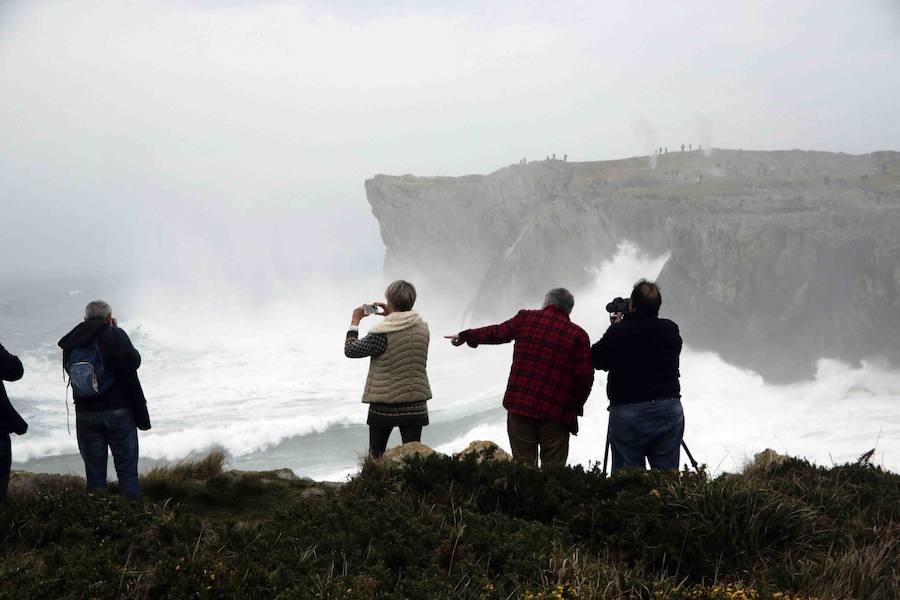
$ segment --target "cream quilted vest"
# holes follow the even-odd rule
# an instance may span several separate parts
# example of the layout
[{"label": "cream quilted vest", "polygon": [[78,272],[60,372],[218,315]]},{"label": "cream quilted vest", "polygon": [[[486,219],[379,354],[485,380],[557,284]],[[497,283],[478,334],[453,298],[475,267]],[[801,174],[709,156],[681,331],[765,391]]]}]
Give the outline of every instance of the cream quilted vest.
[{"label": "cream quilted vest", "polygon": [[372,357],[362,401],[366,403],[401,403],[428,400],[432,397],[426,367],[430,334],[428,326],[423,320],[417,319],[409,327],[396,331],[386,332],[387,342],[387,350],[379,356]]}]

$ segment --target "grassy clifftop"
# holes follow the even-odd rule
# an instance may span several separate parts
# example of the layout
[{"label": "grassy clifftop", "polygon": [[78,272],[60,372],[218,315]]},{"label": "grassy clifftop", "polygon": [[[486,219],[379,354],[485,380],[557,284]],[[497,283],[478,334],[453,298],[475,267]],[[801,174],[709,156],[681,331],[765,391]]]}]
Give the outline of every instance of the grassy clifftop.
[{"label": "grassy clifftop", "polygon": [[512,463],[432,456],[413,460],[401,471],[374,463],[343,487],[281,477],[279,472],[246,474],[223,471],[220,455],[197,463],[153,472],[144,477],[145,499],[133,506],[114,496],[90,496],[75,487],[32,492],[0,510],[0,598],[492,598],[614,598],[671,599],[900,598],[900,476],[863,463],[824,469],[794,459],[768,469],[711,479],[702,474],[635,473],[610,479],[595,470],[553,469],[542,472]]}]

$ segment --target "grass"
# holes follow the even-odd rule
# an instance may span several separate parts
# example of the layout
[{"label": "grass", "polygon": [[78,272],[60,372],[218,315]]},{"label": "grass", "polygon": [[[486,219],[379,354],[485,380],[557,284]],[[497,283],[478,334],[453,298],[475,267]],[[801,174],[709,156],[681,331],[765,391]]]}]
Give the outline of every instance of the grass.
[{"label": "grass", "polygon": [[218,450],[205,457],[150,471],[142,479],[145,498],[134,506],[114,495],[91,496],[80,490],[47,491],[12,503],[0,511],[0,598],[491,598],[583,598],[771,600],[775,599],[900,598],[900,476],[862,462],[825,469],[795,459],[739,475],[710,478],[704,473],[667,474],[635,472],[609,479],[596,469],[560,468],[539,471],[510,462],[483,462],[436,456],[412,461],[404,470],[392,470],[381,462],[365,462],[362,473],[342,487],[308,491],[317,484],[279,478],[270,473],[239,474],[225,470],[225,454]]}]

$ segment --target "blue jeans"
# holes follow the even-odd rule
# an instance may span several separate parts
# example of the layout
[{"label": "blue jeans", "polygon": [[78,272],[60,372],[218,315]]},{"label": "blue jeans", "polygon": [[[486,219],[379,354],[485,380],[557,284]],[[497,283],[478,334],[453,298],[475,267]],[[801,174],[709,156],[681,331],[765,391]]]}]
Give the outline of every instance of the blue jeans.
[{"label": "blue jeans", "polygon": [[612,450],[612,474],[622,468],[628,467],[644,469],[646,459],[652,469],[670,470],[679,468],[680,450],[684,428],[684,418],[682,406],[679,397],[628,404],[614,405],[609,408],[609,440]]},{"label": "blue jeans", "polygon": [[105,489],[107,485],[107,477],[108,447],[112,452],[121,494],[131,500],[137,499],[140,494],[138,475],[138,439],[136,426],[130,409],[117,409],[113,410],[92,412],[86,411],[76,412],[76,427],[79,450],[85,464],[87,487],[90,491]]},{"label": "blue jeans", "polygon": [[5,501],[7,494],[11,465],[11,446],[9,433],[5,431],[0,431],[0,502]]}]

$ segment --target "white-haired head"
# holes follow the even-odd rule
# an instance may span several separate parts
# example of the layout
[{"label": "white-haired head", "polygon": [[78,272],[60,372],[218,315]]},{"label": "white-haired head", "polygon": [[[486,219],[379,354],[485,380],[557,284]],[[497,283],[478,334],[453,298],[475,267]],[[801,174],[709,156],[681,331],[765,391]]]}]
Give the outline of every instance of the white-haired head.
[{"label": "white-haired head", "polygon": [[98,318],[107,319],[111,316],[112,312],[111,306],[107,302],[100,300],[96,300],[88,303],[85,309],[85,319],[93,319]]},{"label": "white-haired head", "polygon": [[553,288],[545,296],[543,307],[546,307],[552,305],[559,308],[568,315],[570,314],[574,306],[574,296],[566,288]]}]

